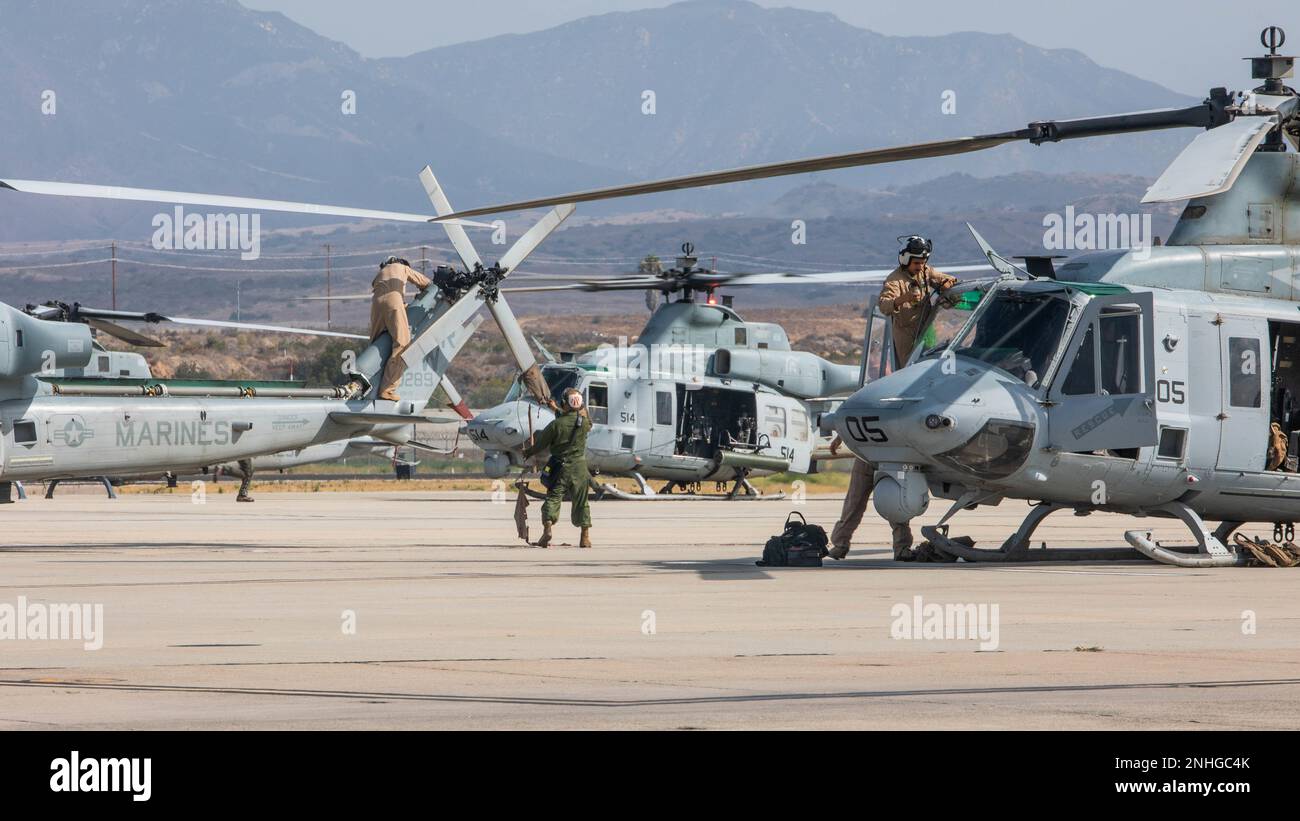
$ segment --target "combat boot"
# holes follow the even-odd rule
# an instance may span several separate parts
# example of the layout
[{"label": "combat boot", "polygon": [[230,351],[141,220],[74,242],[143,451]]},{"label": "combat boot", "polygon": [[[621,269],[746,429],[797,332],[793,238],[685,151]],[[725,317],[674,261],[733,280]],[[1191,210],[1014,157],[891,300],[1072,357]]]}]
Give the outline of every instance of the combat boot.
[{"label": "combat boot", "polygon": [[845,544],[846,545],[833,545],[828,552],[829,556],[834,559],[839,560],[846,558],[850,549],[849,545]]},{"label": "combat boot", "polygon": [[915,560],[915,556],[911,548],[913,537],[909,525],[905,523],[891,523],[893,556],[894,560],[907,562]]},{"label": "combat boot", "polygon": [[400,396],[393,390],[387,390],[380,393],[378,397],[380,400],[391,401],[400,401]]},{"label": "combat boot", "polygon": [[590,527],[582,527],[579,545],[580,548],[592,548],[592,543],[590,537]]},{"label": "combat boot", "polygon": [[552,523],[543,521],[543,532],[537,543],[537,547],[548,548],[551,541],[552,537],[551,527],[552,529]]}]

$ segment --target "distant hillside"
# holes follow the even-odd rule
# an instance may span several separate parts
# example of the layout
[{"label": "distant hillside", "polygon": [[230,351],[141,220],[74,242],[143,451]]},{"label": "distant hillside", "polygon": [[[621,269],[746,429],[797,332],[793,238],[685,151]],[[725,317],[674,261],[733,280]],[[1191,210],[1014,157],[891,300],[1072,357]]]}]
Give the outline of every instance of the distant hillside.
[{"label": "distant hillside", "polygon": [[[856,28],[828,14],[762,7],[736,0],[703,0],[643,11],[595,16],[536,33],[439,48],[400,59],[368,60],[278,14],[251,11],[232,0],[5,0],[0,27],[0,173],[15,177],[199,190],[404,210],[428,210],[415,173],[432,162],[459,205],[578,188],[648,176],[1017,127],[1031,120],[1185,104],[1189,99],[1139,78],[1099,66],[1077,51],[1041,49],[1006,35],[965,33],[934,37],[892,37]],[[638,199],[582,209],[585,215],[669,207],[716,212],[748,211],[808,181],[870,187],[912,184],[956,171],[985,176],[1030,170],[1154,175],[1188,138],[1176,131],[1046,146],[1010,146],[964,157]],[[6,192],[0,196],[0,240],[81,237],[148,240],[156,207],[48,200]],[[267,214],[264,228],[300,225],[303,219]],[[656,114],[642,114],[642,92],[656,93]],[[344,90],[356,93],[356,115],[341,111]],[[55,92],[56,114],[41,114],[42,94]],[[942,114],[945,91],[955,92],[956,114]]]}]

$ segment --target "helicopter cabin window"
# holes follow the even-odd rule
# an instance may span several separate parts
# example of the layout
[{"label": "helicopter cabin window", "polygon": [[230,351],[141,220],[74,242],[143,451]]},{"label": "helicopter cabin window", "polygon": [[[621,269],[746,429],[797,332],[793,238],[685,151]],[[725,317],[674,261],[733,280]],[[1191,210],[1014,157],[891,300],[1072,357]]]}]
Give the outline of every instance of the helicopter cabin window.
[{"label": "helicopter cabin window", "polygon": [[747,329],[742,327],[736,327],[734,333],[734,344],[737,346],[747,346]]},{"label": "helicopter cabin window", "polygon": [[791,432],[791,436],[794,440],[804,442],[809,441],[809,426],[807,413],[802,408],[796,408],[791,410],[790,418]]},{"label": "helicopter cabin window", "polygon": [[13,430],[14,440],[16,444],[33,444],[37,442],[36,423],[30,420],[22,420],[14,423]]},{"label": "helicopter cabin window", "polygon": [[1244,337],[1228,337],[1228,353],[1230,366],[1229,381],[1230,405],[1236,407],[1261,408],[1260,349],[1259,339]]},{"label": "helicopter cabin window", "polygon": [[786,423],[787,417],[785,408],[777,406],[766,406],[763,424],[763,432],[772,438],[786,438]]},{"label": "helicopter cabin window", "polygon": [[110,366],[110,360],[108,356],[99,356],[97,359],[98,369],[101,373],[106,374],[109,372]]},{"label": "helicopter cabin window", "polygon": [[608,424],[608,389],[605,384],[593,383],[588,386],[586,402],[591,421],[595,424]]},{"label": "helicopter cabin window", "polygon": [[656,424],[661,425],[673,425],[673,393],[666,391],[656,391]]}]

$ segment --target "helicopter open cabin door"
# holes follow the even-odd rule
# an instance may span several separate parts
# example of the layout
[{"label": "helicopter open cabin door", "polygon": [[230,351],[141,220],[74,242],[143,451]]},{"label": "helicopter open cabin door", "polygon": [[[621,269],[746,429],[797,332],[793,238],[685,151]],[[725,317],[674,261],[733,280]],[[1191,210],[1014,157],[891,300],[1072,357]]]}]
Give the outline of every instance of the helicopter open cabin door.
[{"label": "helicopter open cabin door", "polygon": [[1097,295],[1085,303],[1047,394],[1048,444],[1055,450],[1077,453],[1124,450],[1157,445],[1157,423],[1155,411],[1154,302],[1151,292]]},{"label": "helicopter open cabin door", "polygon": [[1266,377],[1271,373],[1268,329],[1266,320],[1250,317],[1220,316],[1216,318],[1222,360],[1220,428],[1222,437],[1216,466],[1221,470],[1261,471],[1265,468],[1269,423],[1269,409]]}]

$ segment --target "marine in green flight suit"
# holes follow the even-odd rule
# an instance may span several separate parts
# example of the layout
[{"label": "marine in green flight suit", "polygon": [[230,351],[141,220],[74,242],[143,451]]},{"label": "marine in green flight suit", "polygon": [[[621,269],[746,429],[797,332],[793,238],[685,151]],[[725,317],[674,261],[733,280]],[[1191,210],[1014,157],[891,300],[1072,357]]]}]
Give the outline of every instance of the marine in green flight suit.
[{"label": "marine in green flight suit", "polygon": [[567,493],[571,498],[571,522],[581,529],[580,548],[591,548],[590,534],[591,520],[588,496],[588,485],[590,477],[585,459],[587,436],[592,427],[592,423],[583,404],[581,392],[570,388],[564,395],[559,414],[523,451],[525,457],[529,458],[548,449],[558,466],[554,473],[555,481],[549,489],[542,508],[543,534],[537,544],[542,547],[549,546],[551,539],[551,526],[558,521],[561,504]]}]

